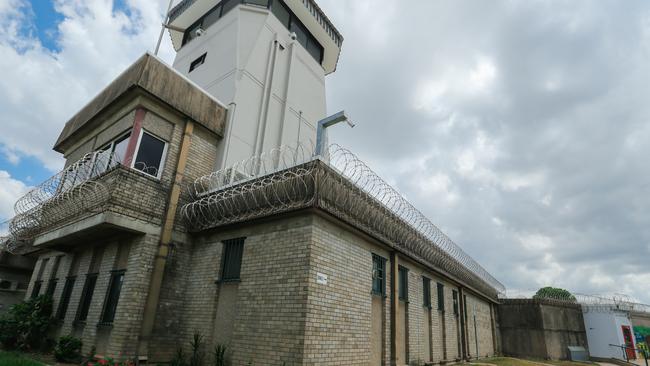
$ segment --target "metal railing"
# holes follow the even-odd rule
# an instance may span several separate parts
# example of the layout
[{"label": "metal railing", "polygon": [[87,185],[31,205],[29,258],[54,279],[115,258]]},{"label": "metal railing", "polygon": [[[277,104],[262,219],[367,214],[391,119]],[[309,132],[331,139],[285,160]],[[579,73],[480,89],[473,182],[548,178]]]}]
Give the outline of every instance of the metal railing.
[{"label": "metal railing", "polygon": [[622,350],[623,354],[624,355],[623,360],[629,363],[630,359],[628,355],[628,350],[631,350],[638,354],[640,354],[644,357],[645,363],[646,366],[648,366],[648,356],[649,356],[646,352],[646,351],[640,348],[631,347],[627,345],[623,345],[609,344],[609,346],[614,347],[620,348]]}]

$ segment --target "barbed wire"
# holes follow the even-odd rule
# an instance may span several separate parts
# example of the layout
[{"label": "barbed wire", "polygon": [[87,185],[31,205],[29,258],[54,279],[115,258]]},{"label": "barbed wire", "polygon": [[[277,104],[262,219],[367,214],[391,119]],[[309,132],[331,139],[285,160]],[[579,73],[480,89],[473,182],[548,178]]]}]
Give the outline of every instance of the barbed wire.
[{"label": "barbed wire", "polygon": [[190,226],[197,230],[228,224],[313,205],[317,205],[335,215],[352,222],[441,270],[449,273],[487,292],[496,294],[505,290],[504,286],[490,274],[393,188],[350,151],[333,143],[319,156],[315,156],[313,145],[284,146],[261,155],[246,160],[197,179],[189,188],[194,200],[182,207],[181,212]]},{"label": "barbed wire", "polygon": [[650,313],[650,305],[641,303],[633,299],[629,295],[623,294],[595,295],[591,294],[576,293],[572,293],[570,298],[560,294],[546,293],[540,297],[534,296],[535,291],[511,291],[499,295],[499,300],[548,300],[560,303],[568,303],[581,305],[583,312],[609,312],[622,311],[629,312]]}]

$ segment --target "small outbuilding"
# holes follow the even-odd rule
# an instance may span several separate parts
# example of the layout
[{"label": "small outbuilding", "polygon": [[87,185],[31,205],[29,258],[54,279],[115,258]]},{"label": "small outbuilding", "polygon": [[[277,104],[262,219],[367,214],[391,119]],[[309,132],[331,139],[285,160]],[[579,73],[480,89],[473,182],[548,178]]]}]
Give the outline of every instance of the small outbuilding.
[{"label": "small outbuilding", "polygon": [[590,354],[592,358],[603,359],[608,359],[612,358],[621,359],[636,359],[636,346],[634,338],[633,326],[630,318],[630,314],[628,310],[616,304],[606,305],[601,304],[593,305],[583,304],[582,308]]}]

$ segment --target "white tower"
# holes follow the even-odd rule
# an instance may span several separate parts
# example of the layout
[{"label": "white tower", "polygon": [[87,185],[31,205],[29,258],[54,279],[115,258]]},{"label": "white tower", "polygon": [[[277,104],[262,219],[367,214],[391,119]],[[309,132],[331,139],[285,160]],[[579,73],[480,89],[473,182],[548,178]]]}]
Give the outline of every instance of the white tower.
[{"label": "white tower", "polygon": [[170,12],[169,21],[171,38],[177,53],[173,67],[218,99],[229,105],[229,118],[224,140],[219,148],[220,168],[283,145],[294,145],[298,143],[316,143],[316,123],[326,115],[325,75],[335,71],[343,38],[313,0],[183,0]]}]

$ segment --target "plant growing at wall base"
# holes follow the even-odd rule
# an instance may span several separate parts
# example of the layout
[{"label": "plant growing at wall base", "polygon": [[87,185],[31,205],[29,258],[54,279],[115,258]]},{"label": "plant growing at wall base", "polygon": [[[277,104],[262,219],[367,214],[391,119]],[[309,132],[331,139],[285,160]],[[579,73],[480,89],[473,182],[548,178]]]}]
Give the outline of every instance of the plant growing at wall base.
[{"label": "plant growing at wall base", "polygon": [[56,360],[60,362],[78,362],[81,360],[82,354],[81,356],[82,341],[78,338],[71,336],[61,336],[54,350],[54,355]]},{"label": "plant growing at wall base", "polygon": [[190,340],[190,345],[192,350],[192,354],[190,356],[189,362],[189,366],[202,366],[205,354],[203,349],[204,347],[204,338],[199,332],[195,332],[191,341]]},{"label": "plant growing at wall base", "polygon": [[182,347],[179,347],[176,352],[173,359],[171,360],[170,365],[171,366],[188,366],[187,358],[184,352]]},{"label": "plant growing at wall base", "polygon": [[16,348],[22,350],[39,350],[44,346],[49,344],[47,334],[51,326],[52,322],[51,316],[52,312],[52,299],[48,296],[42,295],[12,306],[7,314],[0,318],[0,342],[4,347],[9,349]]},{"label": "plant growing at wall base", "polygon": [[539,289],[533,297],[533,299],[548,299],[564,301],[575,302],[577,301],[574,295],[573,295],[568,291],[564,289],[547,286]]},{"label": "plant growing at wall base", "polygon": [[227,348],[226,346],[221,344],[217,344],[214,349],[213,353],[214,359],[214,366],[225,366],[230,364],[230,363],[227,357]]}]

